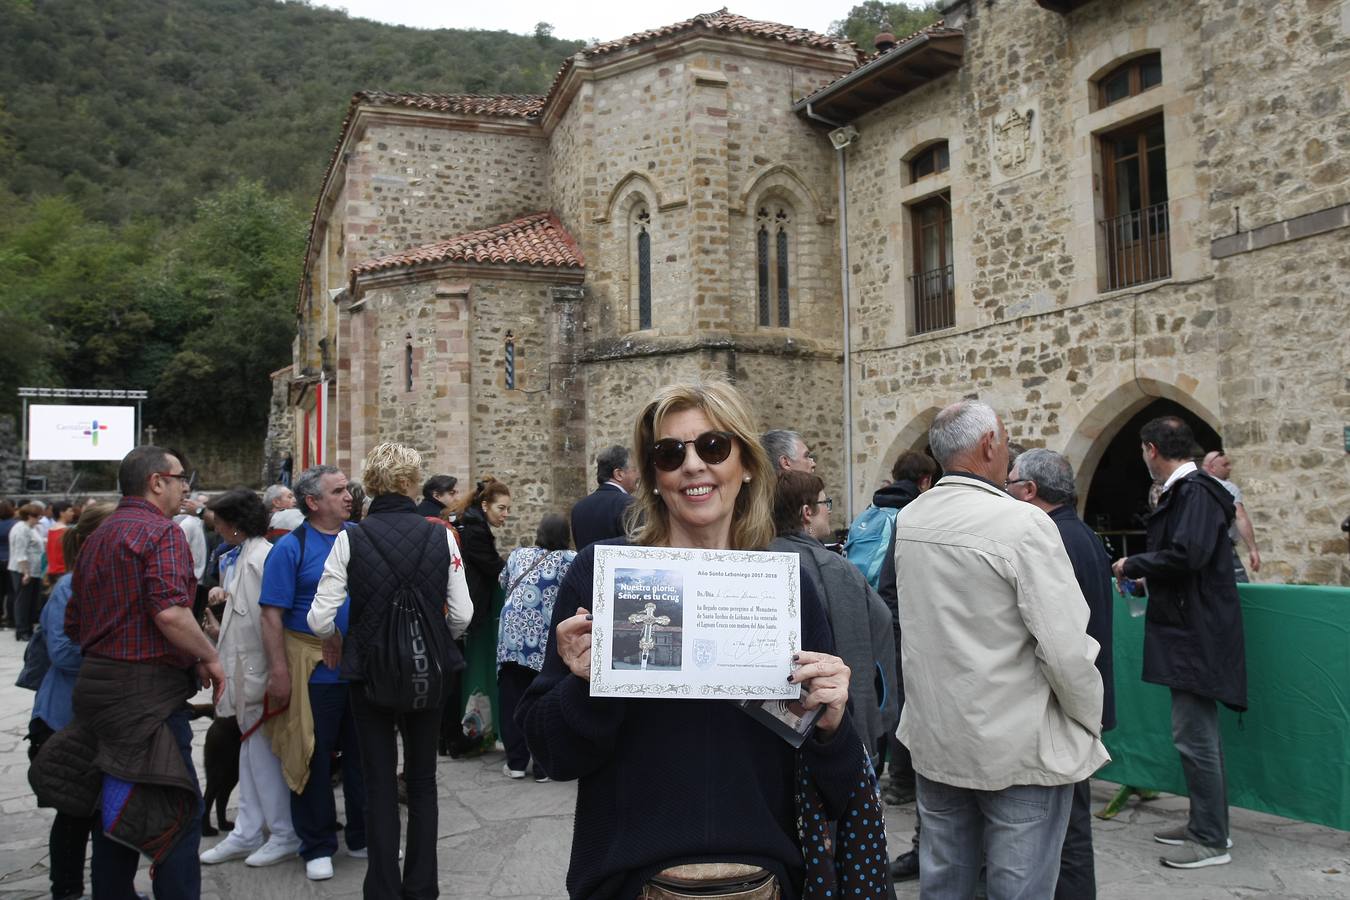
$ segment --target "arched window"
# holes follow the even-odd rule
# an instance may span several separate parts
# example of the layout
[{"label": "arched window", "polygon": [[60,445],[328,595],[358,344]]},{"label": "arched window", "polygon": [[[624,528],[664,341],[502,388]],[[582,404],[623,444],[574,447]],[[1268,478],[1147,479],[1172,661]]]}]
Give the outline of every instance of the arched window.
[{"label": "arched window", "polygon": [[637,305],[638,330],[643,330],[652,328],[651,227],[651,216],[646,203],[639,203],[633,209],[631,222],[633,265],[633,291]]},{"label": "arched window", "polygon": [[911,183],[915,182],[924,177],[949,170],[949,146],[947,141],[938,141],[923,149],[910,160],[910,167]]},{"label": "arched window", "polygon": [[792,210],[784,204],[770,204],[759,207],[756,218],[756,260],[758,324],[763,327],[775,326],[784,327],[790,326],[791,246]]},{"label": "arched window", "polygon": [[1162,83],[1161,53],[1155,52],[1128,60],[1098,79],[1098,107],[1103,108],[1121,100],[1137,95]]}]

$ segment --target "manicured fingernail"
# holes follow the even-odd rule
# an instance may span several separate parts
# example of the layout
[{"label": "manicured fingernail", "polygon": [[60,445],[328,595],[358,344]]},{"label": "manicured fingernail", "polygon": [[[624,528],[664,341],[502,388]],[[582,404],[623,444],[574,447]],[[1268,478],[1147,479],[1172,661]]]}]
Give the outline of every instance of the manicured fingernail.
[{"label": "manicured fingernail", "polygon": [[792,658],[794,662],[798,662],[799,660],[799,654],[794,653]]},{"label": "manicured fingernail", "polygon": [[593,615],[588,613],[585,617],[586,622],[587,621],[592,621],[593,619]]},{"label": "manicured fingernail", "polygon": [[789,684],[793,681],[793,675],[789,674],[786,679]]}]

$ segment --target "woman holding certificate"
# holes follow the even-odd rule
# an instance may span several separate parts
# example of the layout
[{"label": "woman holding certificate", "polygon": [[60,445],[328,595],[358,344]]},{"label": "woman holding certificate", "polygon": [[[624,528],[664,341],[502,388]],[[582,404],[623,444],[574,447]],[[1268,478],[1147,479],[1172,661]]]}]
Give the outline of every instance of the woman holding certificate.
[{"label": "woman holding certificate", "polygon": [[[555,780],[580,779],[567,888],[571,898],[653,899],[694,895],[793,899],[803,894],[803,853],[797,838],[794,780],[799,763],[810,773],[829,818],[838,818],[865,769],[864,750],[846,711],[850,671],[832,652],[832,639],[820,602],[806,578],[801,583],[801,646],[788,679],[801,685],[800,706],[820,712],[813,731],[799,750],[729,700],[592,697],[592,602],[597,544],[578,554],[561,586],[542,670],[517,711],[533,758]],[[773,539],[773,471],[745,401],[730,384],[715,382],[663,388],[638,418],[634,444],[640,476],[629,539],[635,547],[763,551]],[[873,851],[884,868],[885,845]]]}]

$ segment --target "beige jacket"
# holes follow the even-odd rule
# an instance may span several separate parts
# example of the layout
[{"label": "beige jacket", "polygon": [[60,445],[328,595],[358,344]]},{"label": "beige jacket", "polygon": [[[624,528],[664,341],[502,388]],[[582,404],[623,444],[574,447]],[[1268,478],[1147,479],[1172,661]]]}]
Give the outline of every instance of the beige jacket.
[{"label": "beige jacket", "polygon": [[241,728],[247,731],[262,715],[269,670],[262,635],[261,612],[259,602],[264,564],[272,545],[263,537],[251,537],[242,544],[233,563],[223,577],[222,586],[227,595],[218,642],[218,652],[226,677],[226,687],[217,706],[217,713],[224,716],[235,715]]},{"label": "beige jacket", "polygon": [[895,551],[905,699],[898,737],[911,751],[915,770],[931,780],[969,789],[998,790],[1018,784],[1057,785],[1082,781],[1110,759],[1099,737],[1104,688],[1094,662],[1100,646],[1085,633],[1089,612],[1055,525],[1046,514],[977,478],[947,475],[898,514]]}]

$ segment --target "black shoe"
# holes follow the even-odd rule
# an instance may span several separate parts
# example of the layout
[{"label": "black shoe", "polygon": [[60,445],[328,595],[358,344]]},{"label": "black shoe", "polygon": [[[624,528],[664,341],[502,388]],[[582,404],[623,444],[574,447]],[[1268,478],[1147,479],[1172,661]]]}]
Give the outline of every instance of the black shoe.
[{"label": "black shoe", "polygon": [[902,783],[890,780],[883,789],[883,801],[889,805],[901,805],[914,802],[917,798],[914,782]]},{"label": "black shoe", "polygon": [[891,863],[890,870],[891,877],[893,882],[900,882],[912,880],[918,878],[920,870],[919,857],[917,850],[912,850],[899,856]]}]

